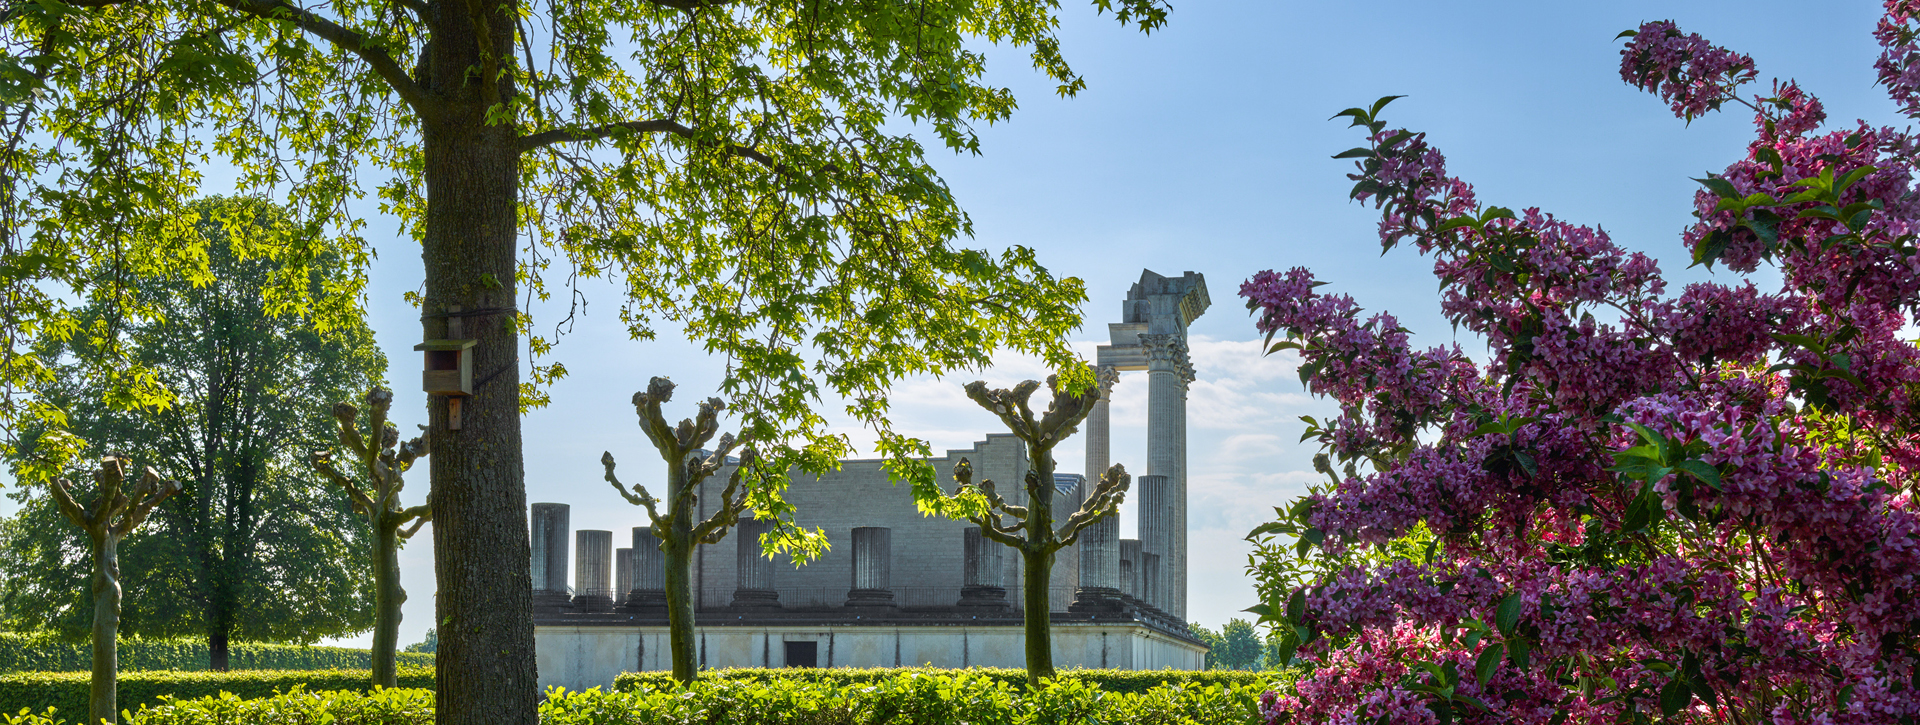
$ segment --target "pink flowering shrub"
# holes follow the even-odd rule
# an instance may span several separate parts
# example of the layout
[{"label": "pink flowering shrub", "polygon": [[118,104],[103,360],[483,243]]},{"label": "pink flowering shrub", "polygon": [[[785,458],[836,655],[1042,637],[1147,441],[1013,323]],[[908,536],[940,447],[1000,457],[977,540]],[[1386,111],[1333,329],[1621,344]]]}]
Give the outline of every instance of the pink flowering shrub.
[{"label": "pink flowering shrub", "polygon": [[[1744,274],[1773,265],[1780,285],[1694,283],[1671,295],[1653,259],[1617,247],[1604,232],[1540,212],[1483,205],[1423,134],[1388,128],[1378,117],[1391,98],[1343,113],[1367,131],[1368,145],[1339,155],[1357,160],[1352,196],[1381,210],[1380,240],[1389,250],[1407,241],[1433,259],[1446,317],[1488,341],[1489,361],[1479,366],[1453,346],[1416,350],[1391,314],[1366,315],[1348,296],[1324,293],[1307,269],[1258,273],[1240,289],[1273,350],[1297,349],[1309,390],[1339,402],[1338,418],[1308,421],[1328,482],[1252,534],[1265,603],[1255,608],[1310,673],[1292,694],[1273,693],[1259,704],[1267,723],[1920,723],[1920,349],[1902,336],[1920,305],[1920,207],[1913,181],[1920,137],[1863,122],[1827,130],[1821,102],[1792,82],[1774,82],[1767,96],[1739,94],[1756,75],[1753,60],[1657,21],[1625,34],[1621,78],[1662,98],[1681,119],[1737,104],[1753,111],[1758,132],[1745,157],[1704,181],[1694,200],[1698,222],[1681,235],[1695,262]],[[1920,118],[1920,0],[1894,0],[1878,28],[1880,80],[1911,117]]]}]

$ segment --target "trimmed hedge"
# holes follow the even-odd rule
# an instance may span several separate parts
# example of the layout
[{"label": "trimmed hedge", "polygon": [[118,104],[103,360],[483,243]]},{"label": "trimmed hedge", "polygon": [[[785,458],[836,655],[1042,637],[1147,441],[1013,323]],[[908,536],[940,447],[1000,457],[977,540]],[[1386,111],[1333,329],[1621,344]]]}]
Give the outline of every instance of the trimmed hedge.
[{"label": "trimmed hedge", "polygon": [[[628,691],[555,692],[539,707],[542,725],[963,725],[1259,725],[1256,710],[1261,685],[1187,682],[1154,687],[1140,693],[1110,692],[1075,677],[1061,677],[1031,691],[1010,682],[1001,672],[970,670],[893,670],[891,675],[844,686],[815,678],[756,680],[745,678],[708,678],[686,688],[644,688]],[[427,725],[432,722],[432,692],[401,689],[376,692],[293,692],[248,701],[232,695],[174,702],[168,706],[133,711],[122,725],[308,725],[331,722],[359,725]],[[36,715],[0,716],[3,725],[57,725],[60,720]]]},{"label": "trimmed hedge", "polygon": [[[371,668],[369,650],[319,646],[253,643],[231,643],[229,647],[229,665],[232,670],[322,670]],[[91,644],[16,633],[0,633],[0,672],[58,672],[91,671]],[[206,671],[211,658],[205,639],[162,639],[122,638],[117,646],[121,670],[136,671],[179,670]],[[402,666],[433,666],[433,654],[397,652],[397,661]]]},{"label": "trimmed hedge", "polygon": [[[255,671],[209,672],[153,671],[120,673],[117,687],[118,705],[121,710],[137,710],[143,705],[158,706],[166,695],[177,699],[218,698],[225,692],[240,698],[265,698],[300,687],[310,692],[367,692],[371,673],[367,670]],[[0,675],[0,713],[18,713],[24,708],[35,713],[45,713],[51,707],[56,716],[83,721],[87,711],[91,675],[84,672],[36,672]],[[401,667],[397,680],[402,688],[434,688],[434,673],[431,667]]]},{"label": "trimmed hedge", "polygon": [[[1164,685],[1288,688],[1296,674],[1291,671],[1264,671],[1211,670],[1205,671],[1085,669],[1061,669],[1059,676],[1085,682],[1106,692],[1139,694]],[[1022,687],[1027,683],[1027,670],[1011,668],[975,668],[960,670],[928,668],[728,668],[702,671],[700,675],[703,679],[756,682],[792,681],[824,684],[835,687],[871,684],[906,674],[949,675],[962,672]],[[616,677],[614,688],[618,691],[650,690],[659,691],[672,689],[675,683],[668,671],[624,673]]]}]

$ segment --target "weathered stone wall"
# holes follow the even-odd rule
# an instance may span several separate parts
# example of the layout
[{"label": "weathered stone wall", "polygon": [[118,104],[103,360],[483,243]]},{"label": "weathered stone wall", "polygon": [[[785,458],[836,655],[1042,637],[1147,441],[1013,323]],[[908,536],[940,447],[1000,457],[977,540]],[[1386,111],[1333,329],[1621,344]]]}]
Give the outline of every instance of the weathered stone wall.
[{"label": "weathered stone wall", "polygon": [[[796,475],[786,497],[796,508],[796,521],[804,527],[824,529],[831,548],[818,560],[798,568],[784,555],[774,562],[771,586],[782,593],[782,605],[808,605],[794,596],[823,597],[835,604],[843,601],[852,583],[852,528],[881,527],[891,529],[891,585],[898,591],[894,600],[904,606],[920,605],[928,597],[943,597],[951,601],[925,601],[929,604],[953,605],[962,586],[964,531],[971,523],[920,514],[907,484],[893,485],[878,458],[842,461],[842,468],[819,479]],[[1018,484],[1025,472],[1025,447],[1015,436],[994,434],[970,449],[952,450],[932,462],[940,485],[951,490],[953,466],[963,457],[973,462],[976,478],[991,478],[1018,503],[1024,503],[1024,492]],[[723,543],[700,547],[696,554],[697,608],[720,607],[730,605],[739,582],[737,545],[731,533]],[[700,516],[711,515],[733,469],[729,465],[701,484]],[[1071,587],[1077,578],[1077,560],[1063,551],[1056,562],[1055,586]],[[1017,553],[1008,550],[1005,570],[1010,600],[1019,602]],[[1063,578],[1062,570],[1073,573],[1071,578]]]},{"label": "weathered stone wall", "polygon": [[[784,667],[785,641],[815,641],[819,667],[885,667],[931,665],[937,667],[1024,667],[1024,640],[1021,626],[822,626],[798,625],[777,627],[743,626],[697,628],[696,652],[702,667]],[[670,670],[666,626],[537,626],[535,632],[540,688],[562,686],[573,692],[593,687],[609,688],[621,672]],[[1195,670],[1203,668],[1205,648],[1138,624],[1091,624],[1055,623],[1052,635],[1055,665],[1060,668],[1172,669]]]}]

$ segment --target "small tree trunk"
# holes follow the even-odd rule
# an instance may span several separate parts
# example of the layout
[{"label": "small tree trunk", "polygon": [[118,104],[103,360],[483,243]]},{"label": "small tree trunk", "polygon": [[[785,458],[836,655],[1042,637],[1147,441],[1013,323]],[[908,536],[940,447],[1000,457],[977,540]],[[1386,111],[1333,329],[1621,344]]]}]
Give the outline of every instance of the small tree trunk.
[{"label": "small tree trunk", "polygon": [[1054,557],[1053,553],[1027,552],[1024,558],[1025,651],[1030,686],[1038,686],[1043,679],[1049,679],[1055,676],[1050,643],[1050,576]]},{"label": "small tree trunk", "polygon": [[120,616],[122,591],[118,575],[117,538],[110,534],[96,539],[93,554],[93,573],[94,617],[92,635],[92,672],[88,722],[94,724],[117,722],[117,629]]},{"label": "small tree trunk", "polygon": [[665,567],[665,586],[668,602],[670,644],[673,678],[683,684],[692,683],[697,677],[698,663],[696,659],[691,567],[695,543],[692,538],[694,512],[692,505],[679,505],[682,490],[688,483],[685,461],[679,461],[670,466],[667,502],[670,507],[672,522],[664,551]]},{"label": "small tree trunk", "polygon": [[[695,610],[692,599],[691,568],[693,547],[685,543],[672,544],[664,553],[666,570],[665,574],[673,677],[680,683],[690,683],[696,679],[698,670],[695,643],[694,623]],[[673,529],[678,535],[682,526],[677,522]]]},{"label": "small tree trunk", "polygon": [[398,534],[394,526],[382,521],[375,526],[374,538],[376,601],[376,623],[371,652],[371,681],[373,685],[386,688],[397,688],[396,653],[402,606],[407,594],[401,586],[398,558]]},{"label": "small tree trunk", "polygon": [[218,672],[225,672],[230,669],[229,650],[229,634],[225,631],[215,631],[210,633],[208,637],[209,657],[209,671]]}]

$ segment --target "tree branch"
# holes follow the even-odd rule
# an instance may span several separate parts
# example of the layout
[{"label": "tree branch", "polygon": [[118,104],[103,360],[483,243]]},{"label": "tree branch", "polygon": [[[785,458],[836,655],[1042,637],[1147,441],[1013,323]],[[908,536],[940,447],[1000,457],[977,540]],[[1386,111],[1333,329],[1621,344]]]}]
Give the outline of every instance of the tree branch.
[{"label": "tree branch", "polygon": [[[656,120],[623,122],[583,129],[553,129],[523,136],[519,140],[521,153],[553,144],[596,141],[624,133],[651,133],[664,132],[697,141],[695,129],[665,118]],[[779,170],[779,166],[771,157],[749,146],[738,144],[729,144],[724,148],[728,152],[757,162],[770,169]]]},{"label": "tree branch", "polygon": [[384,48],[373,45],[371,40],[362,34],[309,11],[279,0],[214,0],[220,4],[240,12],[271,20],[284,20],[361,58],[422,118],[430,114],[429,100],[424,90]]},{"label": "tree branch", "polygon": [[309,466],[346,491],[355,510],[362,515],[372,515],[373,505],[370,498],[332,464],[331,451],[312,451],[308,459]]},{"label": "tree branch", "polygon": [[629,493],[628,488],[618,480],[615,474],[615,461],[609,452],[603,452],[602,462],[605,472],[604,479],[611,483],[624,498],[634,505],[644,507],[656,528],[664,526],[656,506],[659,501],[650,495],[643,485],[637,484],[632,486],[633,493]]},{"label": "tree branch", "polygon": [[68,489],[69,483],[63,478],[56,478],[49,484],[57,504],[61,511],[73,523],[84,530],[91,531],[90,519],[86,512],[76,502],[72,497]]}]

